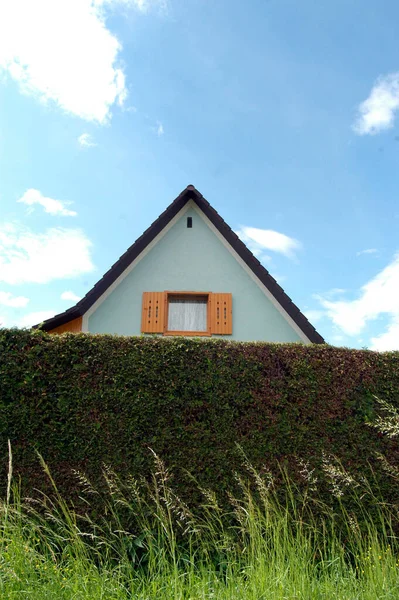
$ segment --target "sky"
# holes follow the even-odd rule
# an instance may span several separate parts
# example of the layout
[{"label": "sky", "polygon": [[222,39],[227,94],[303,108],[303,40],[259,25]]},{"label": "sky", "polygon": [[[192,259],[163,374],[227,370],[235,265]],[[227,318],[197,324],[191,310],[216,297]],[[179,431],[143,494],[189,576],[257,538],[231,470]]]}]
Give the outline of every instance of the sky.
[{"label": "sky", "polygon": [[250,0],[2,0],[0,7],[0,326],[29,327],[75,304],[189,183],[196,187],[249,246],[329,344],[377,350],[399,350],[399,4],[393,0],[380,3],[375,0]]}]

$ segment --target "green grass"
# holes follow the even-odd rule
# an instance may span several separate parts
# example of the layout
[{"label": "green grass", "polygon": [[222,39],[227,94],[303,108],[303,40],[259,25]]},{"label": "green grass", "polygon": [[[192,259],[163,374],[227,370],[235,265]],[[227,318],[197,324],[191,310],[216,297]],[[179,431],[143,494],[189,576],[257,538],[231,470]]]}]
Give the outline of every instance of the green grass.
[{"label": "green grass", "polygon": [[[55,483],[52,499],[44,495],[38,500],[20,500],[18,491],[12,492],[10,467],[9,496],[1,507],[0,537],[0,598],[41,600],[50,599],[174,599],[311,599],[397,599],[399,595],[399,548],[394,533],[395,511],[382,505],[377,508],[378,521],[373,524],[362,511],[364,490],[352,489],[355,512],[347,514],[337,498],[338,511],[316,504],[308,490],[300,499],[287,482],[286,502],[278,500],[270,480],[255,473],[251,489],[240,480],[241,494],[222,509],[213,493],[202,489],[204,504],[195,514],[175,495],[163,463],[155,456],[154,478],[150,485],[134,481],[122,483],[109,468],[104,473],[108,486],[105,515],[101,518],[81,517],[69,507],[59,495]],[[88,497],[98,493],[84,478],[79,477]],[[363,515],[362,532],[355,519]]]}]

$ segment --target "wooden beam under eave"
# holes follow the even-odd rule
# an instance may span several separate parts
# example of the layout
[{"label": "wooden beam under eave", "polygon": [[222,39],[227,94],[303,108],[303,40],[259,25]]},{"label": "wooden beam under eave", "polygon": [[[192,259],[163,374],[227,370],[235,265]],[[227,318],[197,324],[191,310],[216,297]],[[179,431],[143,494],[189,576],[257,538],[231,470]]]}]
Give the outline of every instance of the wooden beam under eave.
[{"label": "wooden beam under eave", "polygon": [[82,331],[82,317],[78,317],[78,318],[72,320],[51,330],[48,331],[48,333],[53,334],[61,334],[66,332],[70,332],[77,333]]}]

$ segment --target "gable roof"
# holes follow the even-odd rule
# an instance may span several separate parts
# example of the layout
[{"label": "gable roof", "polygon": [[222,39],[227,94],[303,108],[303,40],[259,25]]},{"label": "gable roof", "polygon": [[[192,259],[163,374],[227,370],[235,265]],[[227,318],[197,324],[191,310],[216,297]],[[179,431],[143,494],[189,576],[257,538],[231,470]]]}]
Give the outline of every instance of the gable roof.
[{"label": "gable roof", "polygon": [[310,341],[314,343],[324,343],[324,339],[316,330],[270,274],[210,204],[193,185],[188,185],[180,194],[152,224],[127,250],[80,301],[73,307],[43,322],[39,327],[44,330],[48,331],[64,324],[73,319],[83,316],[87,311],[154,239],[175,216],[190,200],[195,203],[255,275],[268,290]]}]

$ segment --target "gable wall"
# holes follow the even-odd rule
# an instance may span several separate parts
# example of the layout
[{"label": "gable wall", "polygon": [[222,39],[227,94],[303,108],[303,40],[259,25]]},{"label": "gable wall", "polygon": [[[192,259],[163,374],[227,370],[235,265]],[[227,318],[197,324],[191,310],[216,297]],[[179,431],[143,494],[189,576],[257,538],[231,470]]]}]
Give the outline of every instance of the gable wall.
[{"label": "gable wall", "polygon": [[[94,333],[112,333],[124,335],[140,335],[142,292],[147,291],[168,291],[229,292],[233,294],[233,335],[226,338],[244,341],[265,341],[294,342],[301,341],[296,332],[213,232],[193,207],[188,206],[187,210],[148,253],[142,258],[134,268],[90,315],[87,320],[87,331]],[[189,215],[193,218],[193,226],[190,230],[186,226],[186,219]]]}]

